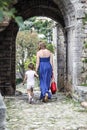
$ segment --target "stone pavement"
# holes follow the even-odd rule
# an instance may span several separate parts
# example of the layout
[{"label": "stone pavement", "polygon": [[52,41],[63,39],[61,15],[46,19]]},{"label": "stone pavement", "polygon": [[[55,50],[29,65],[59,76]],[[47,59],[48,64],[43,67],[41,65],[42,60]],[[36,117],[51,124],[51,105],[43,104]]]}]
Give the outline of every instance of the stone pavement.
[{"label": "stone pavement", "polygon": [[23,95],[12,97],[5,97],[5,99],[4,99],[7,109],[7,114],[6,118],[7,122],[6,127],[7,125],[7,130],[87,130],[87,109],[81,107],[80,103],[76,102],[71,99],[67,98],[63,93],[59,93],[59,92],[52,97],[52,100],[49,100],[48,103],[43,103],[40,101],[39,100],[39,91],[35,90],[35,95],[36,103],[34,104],[29,104],[27,99],[26,90]]}]

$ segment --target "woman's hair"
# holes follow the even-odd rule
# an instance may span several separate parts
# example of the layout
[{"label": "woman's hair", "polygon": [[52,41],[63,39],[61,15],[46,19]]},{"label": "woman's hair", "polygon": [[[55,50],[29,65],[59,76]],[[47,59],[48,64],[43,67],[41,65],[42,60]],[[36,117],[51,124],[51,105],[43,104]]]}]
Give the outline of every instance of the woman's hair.
[{"label": "woman's hair", "polygon": [[32,70],[34,70],[34,64],[33,63],[29,63],[28,68]]},{"label": "woman's hair", "polygon": [[40,41],[39,44],[39,50],[47,48],[46,47],[46,46],[45,42]]}]

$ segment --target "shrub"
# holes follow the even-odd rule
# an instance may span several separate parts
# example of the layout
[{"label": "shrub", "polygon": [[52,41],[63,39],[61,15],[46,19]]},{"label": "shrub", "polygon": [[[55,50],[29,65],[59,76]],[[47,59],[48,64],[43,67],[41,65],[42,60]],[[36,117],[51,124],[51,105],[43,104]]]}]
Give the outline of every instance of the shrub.
[{"label": "shrub", "polygon": [[17,78],[16,81],[16,85],[20,84],[23,80],[21,78]]}]

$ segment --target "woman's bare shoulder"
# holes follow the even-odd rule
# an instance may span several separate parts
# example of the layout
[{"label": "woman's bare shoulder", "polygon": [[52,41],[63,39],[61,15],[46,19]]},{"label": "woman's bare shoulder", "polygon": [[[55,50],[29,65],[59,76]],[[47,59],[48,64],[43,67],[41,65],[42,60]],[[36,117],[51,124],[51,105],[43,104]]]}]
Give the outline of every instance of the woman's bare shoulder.
[{"label": "woman's bare shoulder", "polygon": [[41,51],[40,53],[40,49],[37,53],[37,55],[40,55]]},{"label": "woman's bare shoulder", "polygon": [[47,49],[47,51],[51,56],[51,51]]}]

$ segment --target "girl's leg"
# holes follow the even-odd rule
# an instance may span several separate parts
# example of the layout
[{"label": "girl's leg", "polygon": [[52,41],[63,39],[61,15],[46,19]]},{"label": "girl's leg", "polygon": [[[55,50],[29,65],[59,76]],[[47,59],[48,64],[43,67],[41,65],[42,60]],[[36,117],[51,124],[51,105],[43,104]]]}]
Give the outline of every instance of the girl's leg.
[{"label": "girl's leg", "polygon": [[32,96],[31,95],[31,89],[28,89],[27,91],[28,95],[29,103],[31,103]]},{"label": "girl's leg", "polygon": [[33,103],[34,101],[33,96],[34,98],[33,88],[31,86],[31,88],[27,90],[28,95],[29,99],[29,103]]},{"label": "girl's leg", "polygon": [[32,99],[34,97],[33,88],[31,86],[31,93]]},{"label": "girl's leg", "polygon": [[31,91],[32,103],[34,103],[35,102],[34,98],[33,87],[31,87]]}]

